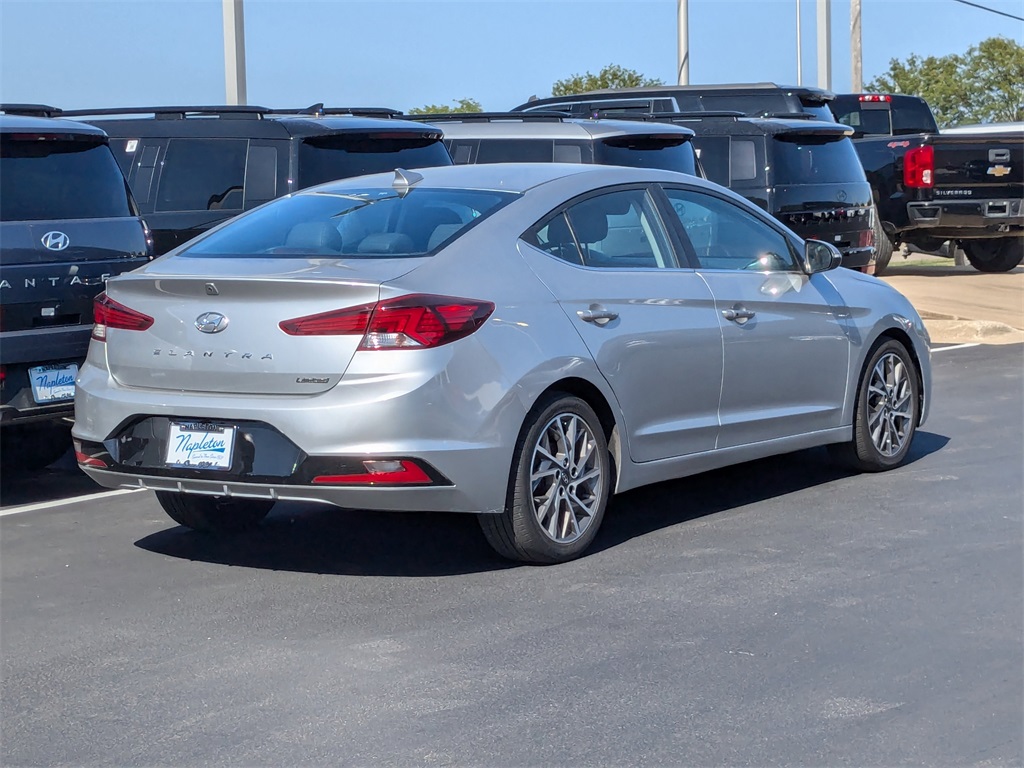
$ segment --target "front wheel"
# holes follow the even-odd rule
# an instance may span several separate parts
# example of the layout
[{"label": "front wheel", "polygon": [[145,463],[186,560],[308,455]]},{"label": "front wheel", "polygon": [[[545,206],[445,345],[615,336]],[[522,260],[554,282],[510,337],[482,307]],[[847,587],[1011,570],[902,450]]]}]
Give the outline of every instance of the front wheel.
[{"label": "front wheel", "polygon": [[603,518],[611,490],[611,463],[604,431],[597,415],[585,401],[570,395],[556,394],[538,403],[527,419],[514,451],[505,509],[501,514],[480,514],[479,520],[487,541],[502,556],[508,559],[540,564],[561,563],[578,557],[591,545]]},{"label": "front wheel", "polygon": [[1005,272],[1013,269],[1024,260],[1024,237],[1006,238],[963,241],[961,246],[966,255],[967,259],[974,268],[983,272]]},{"label": "front wheel", "polygon": [[266,517],[275,502],[269,500],[190,495],[171,492],[157,491],[156,496],[159,503],[168,516],[178,524],[198,531],[212,533],[236,533],[255,526]]},{"label": "front wheel", "polygon": [[854,411],[854,439],[849,443],[830,446],[833,457],[858,470],[872,472],[883,471],[897,466],[905,459],[914,436],[919,418],[920,400],[920,382],[916,364],[907,349],[899,341],[889,340],[878,346],[870,356],[858,388]]}]

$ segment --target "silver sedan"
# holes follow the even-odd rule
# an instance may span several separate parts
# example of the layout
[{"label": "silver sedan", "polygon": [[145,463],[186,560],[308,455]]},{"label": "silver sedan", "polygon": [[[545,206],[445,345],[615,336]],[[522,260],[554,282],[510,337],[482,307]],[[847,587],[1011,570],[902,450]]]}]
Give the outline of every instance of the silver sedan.
[{"label": "silver sedan", "polygon": [[421,169],[342,180],[290,195],[238,217],[131,273],[114,278],[96,302],[91,348],[77,383],[75,438],[78,463],[101,486],[152,489],[170,518],[193,529],[222,533],[256,525],[277,500],[314,500],[349,508],[477,513],[488,542],[504,557],[540,564],[565,561],[583,554],[597,533],[611,495],[639,486],[811,446],[829,445],[837,457],[866,472],[889,469],[903,462],[929,407],[929,340],[920,318],[905,297],[875,278],[836,268],[841,258],[831,245],[803,240],[731,191],[693,177],[650,169],[550,164],[498,164]]}]

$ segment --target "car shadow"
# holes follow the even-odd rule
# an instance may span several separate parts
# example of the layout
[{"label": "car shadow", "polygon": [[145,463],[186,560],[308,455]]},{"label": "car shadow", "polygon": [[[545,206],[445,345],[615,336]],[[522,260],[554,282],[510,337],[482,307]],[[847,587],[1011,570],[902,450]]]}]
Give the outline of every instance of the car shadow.
[{"label": "car shadow", "polygon": [[[279,503],[262,525],[252,531],[232,536],[205,535],[176,525],[134,542],[141,549],[177,558],[226,565],[316,574],[403,577],[438,577],[524,567],[502,559],[492,552],[473,516],[453,513],[343,511],[329,506]],[[590,553],[611,549],[631,539],[684,522],[841,479],[854,473],[834,466],[824,449],[811,449],[648,486],[614,497]],[[940,449],[949,441],[947,437],[919,431],[907,461],[909,465]]]}]

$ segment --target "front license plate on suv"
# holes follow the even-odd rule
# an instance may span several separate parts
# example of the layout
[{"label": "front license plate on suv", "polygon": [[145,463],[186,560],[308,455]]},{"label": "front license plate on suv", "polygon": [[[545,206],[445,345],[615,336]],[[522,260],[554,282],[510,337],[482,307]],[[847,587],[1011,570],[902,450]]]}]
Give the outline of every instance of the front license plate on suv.
[{"label": "front license plate on suv", "polygon": [[201,422],[171,422],[167,446],[166,462],[168,466],[204,469],[226,470],[231,468],[235,427],[218,425]]},{"label": "front license plate on suv", "polygon": [[34,400],[38,404],[42,404],[70,400],[74,399],[75,389],[75,382],[78,372],[78,364],[68,364],[33,367],[29,369],[29,376]]}]

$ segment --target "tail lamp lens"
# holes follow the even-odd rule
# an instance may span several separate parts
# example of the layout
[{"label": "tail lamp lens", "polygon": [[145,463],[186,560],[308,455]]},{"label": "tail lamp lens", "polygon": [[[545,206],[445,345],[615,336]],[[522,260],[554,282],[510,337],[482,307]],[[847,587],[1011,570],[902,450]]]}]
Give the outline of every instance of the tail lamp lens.
[{"label": "tail lamp lens", "polygon": [[288,335],[361,335],[360,350],[379,350],[438,347],[465,337],[476,331],[494,311],[493,303],[467,299],[423,294],[414,294],[391,300],[283,321],[278,325]]},{"label": "tail lamp lens", "polygon": [[111,299],[106,293],[102,291],[94,301],[94,324],[91,338],[105,343],[108,329],[113,328],[126,330],[143,331],[153,326],[154,318],[131,309]]},{"label": "tail lamp lens", "polygon": [[904,156],[904,186],[915,188],[929,188],[933,186],[934,162],[934,148],[930,145],[909,149]]},{"label": "tail lamp lens", "polygon": [[338,484],[351,485],[421,485],[434,483],[424,470],[416,462],[409,460],[368,460],[362,462],[365,472],[348,474],[315,476],[313,480],[313,484],[330,485]]}]

